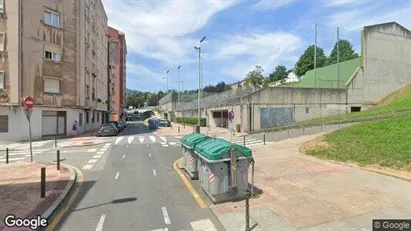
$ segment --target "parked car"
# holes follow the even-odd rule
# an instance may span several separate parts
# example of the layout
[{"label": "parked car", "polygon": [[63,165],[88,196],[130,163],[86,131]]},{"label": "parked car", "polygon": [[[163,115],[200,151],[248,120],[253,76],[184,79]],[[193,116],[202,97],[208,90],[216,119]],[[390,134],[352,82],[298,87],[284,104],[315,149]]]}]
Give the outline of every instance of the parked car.
[{"label": "parked car", "polygon": [[127,127],[127,122],[125,120],[121,119],[119,121],[123,127],[123,129]]},{"label": "parked car", "polygon": [[123,125],[118,121],[109,121],[109,124],[114,124],[115,126],[118,130],[120,132],[124,129]]},{"label": "parked car", "polygon": [[117,136],[119,132],[118,128],[113,124],[109,124],[111,123],[107,124],[103,124],[100,128],[97,136]]},{"label": "parked car", "polygon": [[170,122],[168,120],[164,119],[160,119],[158,120],[159,124],[159,127],[170,127]]}]

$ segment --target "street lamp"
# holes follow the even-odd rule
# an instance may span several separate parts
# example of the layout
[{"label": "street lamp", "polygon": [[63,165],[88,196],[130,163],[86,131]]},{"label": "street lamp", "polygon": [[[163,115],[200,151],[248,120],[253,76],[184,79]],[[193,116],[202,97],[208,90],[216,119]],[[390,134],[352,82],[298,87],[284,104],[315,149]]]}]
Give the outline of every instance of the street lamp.
[{"label": "street lamp", "polygon": [[169,70],[167,70],[167,81],[166,79],[167,83],[166,84],[167,88],[166,86],[167,90],[167,94],[169,89],[168,88],[168,76]]},{"label": "street lamp", "polygon": [[[181,90],[180,91],[184,92],[184,81],[182,80],[178,81],[181,83]],[[179,101],[181,101],[181,93],[179,96]]]},{"label": "street lamp", "polygon": [[198,128],[197,132],[200,133],[200,128],[201,110],[201,102],[200,104],[201,96],[201,77],[201,44],[206,38],[206,36],[204,36],[200,41],[200,46],[194,46],[194,50],[195,49],[199,51],[199,81],[198,98]]},{"label": "street lamp", "polygon": [[178,105],[180,102],[179,103],[180,99],[180,71],[181,65],[179,65],[177,69],[178,69],[178,90],[177,88],[178,92]]}]

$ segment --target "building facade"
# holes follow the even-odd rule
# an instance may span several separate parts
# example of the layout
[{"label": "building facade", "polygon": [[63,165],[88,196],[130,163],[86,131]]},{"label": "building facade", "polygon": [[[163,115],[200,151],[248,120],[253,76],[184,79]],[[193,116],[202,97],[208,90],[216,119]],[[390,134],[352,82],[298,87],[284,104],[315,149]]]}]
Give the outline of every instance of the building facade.
[{"label": "building facade", "polygon": [[108,30],[110,48],[109,55],[110,68],[111,72],[110,80],[113,84],[111,88],[111,92],[112,114],[111,120],[118,120],[124,116],[124,110],[126,95],[126,60],[127,50],[125,37],[124,33],[116,29],[109,27]]},{"label": "building facade", "polygon": [[[87,0],[83,1],[71,0],[60,1],[40,0],[33,1],[17,0],[0,0],[0,141],[28,141],[28,122],[21,104],[22,97],[28,95],[34,98],[35,106],[31,114],[32,140],[38,140],[53,136],[72,136],[72,125],[74,121],[78,122],[78,133],[97,128],[102,122],[102,115],[108,110],[104,103],[107,99],[107,74],[106,70],[107,64],[107,18],[101,0]],[[93,120],[92,113],[93,109],[97,109]]]}]

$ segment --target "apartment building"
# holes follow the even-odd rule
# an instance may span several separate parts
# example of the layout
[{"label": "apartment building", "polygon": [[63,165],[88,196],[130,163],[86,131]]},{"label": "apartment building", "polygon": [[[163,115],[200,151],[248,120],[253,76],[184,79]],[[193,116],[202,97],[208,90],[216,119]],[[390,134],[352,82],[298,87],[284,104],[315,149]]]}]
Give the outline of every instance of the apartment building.
[{"label": "apartment building", "polygon": [[124,111],[126,95],[126,60],[127,50],[125,37],[124,33],[114,28],[110,27],[109,26],[108,31],[110,47],[109,55],[110,59],[110,68],[111,74],[110,79],[112,83],[111,90],[111,94],[112,114],[111,119],[116,120],[121,119],[124,115]]},{"label": "apartment building", "polygon": [[0,0],[0,141],[23,141],[28,140],[28,123],[21,104],[22,97],[28,95],[33,96],[35,104],[31,117],[32,125],[32,139],[38,140],[53,136],[66,136],[72,134],[72,123],[77,120],[79,127],[79,133],[98,127],[103,122],[102,117],[107,111],[107,72],[101,70],[106,70],[107,64],[107,18],[101,0],[38,0],[34,1],[20,0]]}]

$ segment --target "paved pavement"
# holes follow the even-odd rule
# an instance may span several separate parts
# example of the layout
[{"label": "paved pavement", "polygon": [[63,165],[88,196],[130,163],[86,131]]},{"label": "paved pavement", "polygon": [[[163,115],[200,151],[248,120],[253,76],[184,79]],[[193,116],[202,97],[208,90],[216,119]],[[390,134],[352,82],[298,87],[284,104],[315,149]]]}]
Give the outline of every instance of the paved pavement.
[{"label": "paved pavement", "polygon": [[[17,163],[0,165],[0,203],[1,207],[0,212],[0,230],[4,231],[9,230],[27,230],[29,229],[5,228],[5,217],[10,214],[14,215],[19,218],[36,217],[34,216],[42,215],[56,201],[67,185],[71,176],[71,172],[62,165],[60,171],[57,171],[55,164],[34,162],[19,162]],[[42,167],[46,167],[46,198],[40,198],[40,176]]]},{"label": "paved pavement", "polygon": [[[280,141],[268,145],[253,148],[253,154],[256,162],[255,169],[255,190],[259,195],[257,199],[250,200],[251,225],[256,225],[253,231],[268,230],[314,230],[318,231],[331,230],[372,230],[372,219],[384,219],[394,218],[401,219],[410,218],[411,210],[411,186],[410,182],[353,167],[337,164],[300,154],[298,150],[302,144],[316,137],[316,135],[311,135]],[[245,202],[231,202],[217,205],[212,207],[228,231],[244,230]]]},{"label": "paved pavement", "polygon": [[[100,146],[94,151],[98,153],[75,153],[98,161],[89,163],[94,166],[87,170],[82,170],[84,174],[84,181],[79,195],[56,230],[148,230],[204,230],[205,226],[210,226],[209,231],[224,229],[216,217],[209,208],[201,209],[180,178],[172,167],[174,161],[180,157],[180,146],[171,144],[179,142],[177,137],[158,136],[152,133],[141,123],[128,126],[119,137],[111,143]],[[105,158],[101,169],[93,171],[101,159]],[[88,163],[78,161],[77,165],[80,169]],[[98,159],[96,155],[101,155]]]}]

